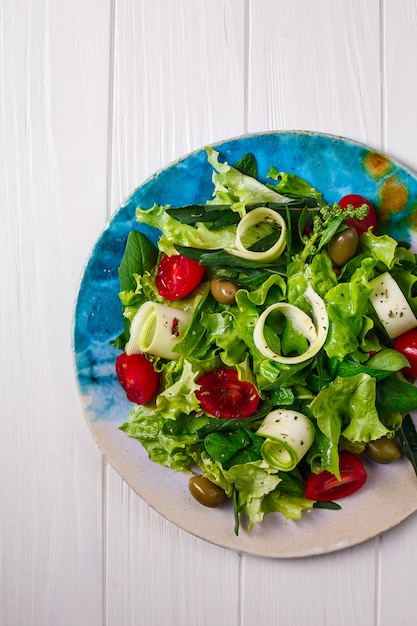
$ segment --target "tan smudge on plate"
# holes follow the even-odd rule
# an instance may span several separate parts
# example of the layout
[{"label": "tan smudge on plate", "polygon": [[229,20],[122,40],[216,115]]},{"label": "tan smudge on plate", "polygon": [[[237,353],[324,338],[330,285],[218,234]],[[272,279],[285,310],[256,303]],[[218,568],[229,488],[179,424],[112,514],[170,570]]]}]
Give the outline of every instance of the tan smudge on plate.
[{"label": "tan smudge on plate", "polygon": [[379,216],[385,224],[388,222],[391,215],[395,213],[400,213],[405,209],[408,201],[409,195],[408,189],[404,184],[400,182],[396,176],[391,176],[383,182],[379,191],[380,202],[379,203]]},{"label": "tan smudge on plate", "polygon": [[363,163],[364,168],[371,177],[375,179],[379,179],[387,176],[393,167],[391,160],[386,157],[386,156],[374,151],[370,151],[366,153],[364,158]]}]

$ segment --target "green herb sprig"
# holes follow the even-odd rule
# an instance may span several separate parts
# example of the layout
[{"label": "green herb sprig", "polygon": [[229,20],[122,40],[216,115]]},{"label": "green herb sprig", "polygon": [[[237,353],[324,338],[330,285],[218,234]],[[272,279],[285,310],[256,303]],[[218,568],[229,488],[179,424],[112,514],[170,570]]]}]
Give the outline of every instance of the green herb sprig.
[{"label": "green herb sprig", "polygon": [[[312,218],[312,225],[310,229],[304,227],[303,231],[298,233],[304,246],[302,251],[296,255],[296,259],[304,262],[315,253],[321,250],[332,238],[338,231],[344,228],[343,224],[350,218],[363,219],[367,216],[369,209],[368,205],[364,204],[356,208],[350,204],[343,210],[338,203],[321,206],[318,210],[314,210],[314,214]],[[307,221],[308,209],[304,209],[303,214],[300,218],[300,224],[306,225]]]}]

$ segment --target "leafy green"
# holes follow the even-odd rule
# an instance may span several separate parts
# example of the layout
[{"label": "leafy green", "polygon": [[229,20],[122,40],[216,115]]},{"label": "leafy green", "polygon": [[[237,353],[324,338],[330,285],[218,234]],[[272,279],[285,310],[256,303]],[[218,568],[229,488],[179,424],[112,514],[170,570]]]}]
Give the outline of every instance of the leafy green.
[{"label": "leafy green", "polygon": [[339,457],[338,450],[340,437],[342,436],[351,442],[363,444],[371,440],[390,435],[390,431],[380,421],[376,406],[376,382],[374,378],[364,373],[344,378],[336,377],[332,384],[320,391],[310,406],[318,427],[323,436],[320,442],[322,449],[321,469],[325,469],[339,477]]},{"label": "leafy green", "polygon": [[246,153],[234,164],[234,168],[243,174],[256,179],[258,178],[258,169],[256,159],[253,153]]},{"label": "leafy green", "polygon": [[149,239],[143,234],[137,231],[131,231],[128,236],[124,254],[118,271],[120,284],[120,291],[135,291],[136,287],[136,280],[135,276],[144,274],[151,271],[156,262],[158,252]]},{"label": "leafy green", "polygon": [[220,162],[218,152],[209,146],[206,150],[208,157],[208,161],[212,166],[215,171],[212,177],[214,185],[214,194],[215,198],[214,203],[229,204],[242,217],[244,213],[244,209],[247,204],[259,202],[276,202],[284,205],[292,202],[291,198],[286,197],[263,184],[256,179],[243,173],[226,162]]},{"label": "leafy green", "polygon": [[272,165],[266,177],[279,181],[274,187],[275,190],[291,197],[313,198],[318,206],[325,205],[322,194],[305,180],[292,173],[288,173],[279,171],[274,167]]},{"label": "leafy green", "polygon": [[178,208],[168,208],[167,213],[175,219],[183,224],[187,224],[195,226],[198,222],[209,222],[212,229],[219,229],[239,222],[240,218],[237,213],[230,209],[229,205],[220,206],[212,205],[191,205]]},{"label": "leafy green", "polygon": [[367,316],[369,306],[368,299],[373,287],[368,283],[373,276],[373,264],[363,261],[361,266],[357,268],[349,282],[342,282],[329,289],[324,297],[329,318],[329,330],[325,345],[326,354],[330,357],[344,358],[347,354],[355,352],[360,346],[367,333],[373,328],[373,323]]},{"label": "leafy green", "polygon": [[234,465],[259,460],[262,458],[260,450],[265,439],[255,435],[250,431],[243,428],[239,428],[233,431],[221,432],[213,432],[207,435],[204,440],[205,449],[212,458],[220,463],[226,470]]},{"label": "leafy green", "polygon": [[362,234],[360,243],[362,252],[373,258],[381,264],[381,273],[388,269],[392,269],[396,260],[396,252],[398,244],[394,239],[387,235],[376,236],[370,231]]},{"label": "leafy green", "polygon": [[393,372],[399,371],[409,366],[408,361],[404,355],[395,350],[386,348],[381,350],[368,360],[365,365],[356,361],[350,360],[345,360],[337,363],[337,371],[338,375],[343,377],[348,376],[352,376],[361,373],[365,373],[374,378],[378,381],[389,376]]},{"label": "leafy green", "polygon": [[417,388],[410,383],[393,376],[391,376],[379,382],[377,388],[376,402],[379,409],[389,411],[398,411],[403,413],[407,413],[417,409]]},{"label": "leafy green", "polygon": [[402,425],[399,430],[399,434],[402,452],[408,459],[412,465],[415,472],[417,475],[417,432],[413,421],[409,413],[404,418]]},{"label": "leafy green", "polygon": [[[387,235],[378,236],[369,231],[360,237],[358,255],[336,272],[326,248],[333,235],[345,227],[343,222],[351,216],[360,217],[367,207],[341,209],[324,201],[322,194],[303,179],[272,167],[267,176],[277,184],[259,182],[256,159],[249,152],[232,166],[222,160],[219,153],[207,147],[207,158],[213,169],[213,197],[204,203],[177,207],[155,205],[147,211],[137,207],[137,221],[161,231],[157,251],[143,234],[131,232],[119,271],[124,330],[113,344],[122,349],[129,337],[130,323],[140,306],[148,300],[192,311],[191,323],[177,347],[178,359],[171,361],[149,356],[160,377],[160,390],[152,404],[133,407],[121,430],[140,441],[154,462],[186,473],[194,463],[233,500],[236,534],[241,516],[247,516],[249,530],[269,513],[277,512],[294,521],[318,504],[305,498],[305,473],[327,470],[339,476],[339,449],[362,452],[367,441],[399,434],[405,455],[409,457],[417,473],[417,435],[411,420],[403,415],[417,408],[417,389],[400,375],[408,360],[380,339],[378,321],[369,303],[370,283],[380,273],[390,270],[417,313],[417,256]],[[259,316],[269,305],[279,302],[290,302],[312,316],[311,306],[304,293],[309,284],[324,299],[330,323],[324,349],[307,361],[291,366],[264,357],[255,346],[253,335]],[[260,450],[265,438],[255,435],[264,418],[277,407],[288,407],[306,414],[316,427],[315,441],[299,468],[289,472],[278,472],[263,459]],[[235,368],[242,380],[251,380],[261,396],[256,414],[244,419],[221,420],[203,412],[196,396],[200,374],[224,366]],[[234,255],[238,222],[244,215],[261,205],[279,212],[287,224],[285,255],[272,264],[255,264]],[[155,284],[158,253],[180,253],[207,266],[206,282],[187,298],[168,303],[160,296]],[[285,316],[270,314],[264,330],[269,345],[281,354],[303,353],[306,347],[306,339]],[[208,288],[210,278],[224,275],[238,286],[234,303],[225,305],[216,301]],[[248,250],[270,248],[280,232],[261,224],[259,236],[243,241]],[[325,504],[326,508],[340,508],[336,503]]]},{"label": "leafy green", "polygon": [[218,230],[213,230],[204,222],[199,222],[195,225],[182,223],[174,217],[175,211],[167,212],[171,208],[167,205],[163,206],[154,204],[151,208],[146,210],[138,207],[136,211],[136,218],[138,222],[146,224],[161,231],[161,236],[158,242],[158,246],[161,251],[167,254],[172,254],[176,252],[175,245],[200,248],[201,249],[222,249],[225,247],[233,246],[235,241],[236,229],[235,225],[226,226]]}]

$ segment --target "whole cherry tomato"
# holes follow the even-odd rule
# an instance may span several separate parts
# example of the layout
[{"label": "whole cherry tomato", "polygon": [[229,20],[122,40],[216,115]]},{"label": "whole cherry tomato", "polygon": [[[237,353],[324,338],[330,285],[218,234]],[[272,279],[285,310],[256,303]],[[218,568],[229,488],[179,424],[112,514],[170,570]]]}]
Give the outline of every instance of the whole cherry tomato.
[{"label": "whole cherry tomato", "polygon": [[408,331],[396,338],[393,345],[394,349],[403,354],[407,359],[410,365],[410,367],[403,368],[403,373],[417,379],[417,328]]},{"label": "whole cherry tomato", "polygon": [[346,222],[347,226],[352,226],[357,231],[358,235],[368,231],[371,226],[374,230],[377,222],[375,211],[370,201],[360,195],[354,194],[350,194],[341,198],[338,205],[344,210],[348,205],[352,205],[355,209],[365,204],[369,207],[368,215],[364,219],[349,218]]},{"label": "whole cherry tomato", "polygon": [[307,479],[306,490],[306,498],[312,500],[322,502],[326,502],[330,501],[351,495],[362,487],[366,481],[367,477],[366,471],[361,460],[355,455],[346,451],[342,451],[339,455],[339,467],[341,480],[339,481],[335,475],[326,470],[318,474],[310,474]]},{"label": "whole cherry tomato", "polygon": [[255,387],[252,383],[245,381],[239,381],[237,370],[230,368],[218,368],[202,375],[196,382],[201,388],[195,393],[203,409],[209,414],[221,419],[245,418],[250,416],[256,411],[260,399],[257,391]]},{"label": "whole cherry tomato", "polygon": [[202,279],[205,271],[205,266],[180,254],[170,256],[164,255],[159,264],[156,279],[156,286],[161,296],[168,300],[176,300],[188,295],[198,286]]},{"label": "whole cherry tomato", "polygon": [[124,353],[118,356],[116,360],[116,373],[119,381],[126,394],[127,398],[132,402],[141,405],[149,401],[154,394],[159,384],[159,375],[154,369],[153,364],[142,354],[136,354],[128,355]]}]

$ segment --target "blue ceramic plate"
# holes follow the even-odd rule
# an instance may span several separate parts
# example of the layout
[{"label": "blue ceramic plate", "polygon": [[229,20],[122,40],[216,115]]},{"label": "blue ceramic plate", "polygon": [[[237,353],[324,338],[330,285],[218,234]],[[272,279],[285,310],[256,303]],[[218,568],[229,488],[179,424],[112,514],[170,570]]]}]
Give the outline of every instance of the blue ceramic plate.
[{"label": "blue ceramic plate", "polygon": [[[109,342],[123,329],[118,296],[118,269],[130,229],[142,230],[156,242],[157,234],[135,222],[135,207],[149,208],[155,203],[176,206],[204,202],[212,197],[211,168],[207,163],[205,150],[201,149],[164,168],[138,187],[116,213],[99,238],[85,267],[76,304],[73,339],[77,380],[87,420],[100,447],[108,460],[134,490],[154,509],[181,528],[207,541],[242,552],[269,557],[297,557],[333,551],[360,543],[394,527],[417,509],[417,480],[409,463],[403,459],[393,466],[369,466],[367,485],[353,497],[345,500],[341,511],[315,510],[300,521],[285,523],[280,514],[271,514],[249,534],[243,530],[235,537],[233,515],[229,506],[209,510],[197,504],[188,493],[188,476],[151,463],[139,442],[126,436],[118,427],[127,419],[131,407],[115,376],[114,364],[117,353]],[[271,164],[281,171],[293,172],[321,191],[329,203],[338,201],[344,194],[357,193],[368,198],[375,206],[384,229],[400,241],[408,241],[415,251],[416,245],[414,227],[417,222],[417,175],[373,149],[344,138],[309,132],[273,132],[243,136],[213,145],[231,165],[249,151],[256,156],[261,180],[265,180]]]}]

